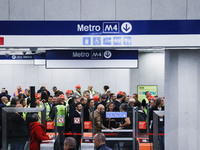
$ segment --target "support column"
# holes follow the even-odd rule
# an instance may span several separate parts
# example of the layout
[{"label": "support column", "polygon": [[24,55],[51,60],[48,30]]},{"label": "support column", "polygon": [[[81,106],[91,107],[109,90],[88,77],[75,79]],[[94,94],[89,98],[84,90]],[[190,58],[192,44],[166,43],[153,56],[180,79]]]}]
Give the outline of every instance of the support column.
[{"label": "support column", "polygon": [[199,149],[200,137],[200,77],[200,50],[166,50],[165,53],[165,94],[166,98],[165,107],[165,150],[190,150]]}]

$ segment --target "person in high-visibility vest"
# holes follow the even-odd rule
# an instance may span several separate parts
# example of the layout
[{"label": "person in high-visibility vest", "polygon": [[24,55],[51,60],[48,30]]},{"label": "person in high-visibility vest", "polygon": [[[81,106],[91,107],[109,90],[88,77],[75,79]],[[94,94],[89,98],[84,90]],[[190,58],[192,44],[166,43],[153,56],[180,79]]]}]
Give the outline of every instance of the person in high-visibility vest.
[{"label": "person in high-visibility vest", "polygon": [[[57,128],[58,130],[56,131],[60,132],[58,133],[65,132],[64,129],[65,131],[65,123],[67,111],[67,107],[63,105],[64,103],[65,98],[63,94],[61,95],[57,98],[57,104],[53,109],[51,114],[50,115],[51,120],[54,120],[56,125],[57,122]],[[57,109],[57,118],[55,118],[55,113]]]},{"label": "person in high-visibility vest", "polygon": [[73,93],[72,90],[67,90],[65,94],[66,94],[66,99],[67,97],[66,102],[67,103],[70,105],[73,101],[72,102],[72,97]]},{"label": "person in high-visibility vest", "polygon": [[74,95],[77,95],[81,97],[82,95],[81,91],[81,87],[80,84],[79,84],[75,86],[76,90],[75,89]]},{"label": "person in high-visibility vest", "polygon": [[89,91],[90,96],[91,100],[95,94],[96,94],[98,93],[94,90],[92,85],[88,85],[88,89],[84,90],[87,91]]},{"label": "person in high-visibility vest", "polygon": [[46,111],[46,121],[51,121],[51,118],[50,120],[49,115],[51,111],[51,110],[53,107],[53,98],[54,97],[50,96],[49,95],[48,102],[45,103]]},{"label": "person in high-visibility vest", "polygon": [[19,95],[20,93],[24,94],[25,92],[26,91],[22,90],[21,86],[18,86],[17,89],[13,95],[15,97]]}]

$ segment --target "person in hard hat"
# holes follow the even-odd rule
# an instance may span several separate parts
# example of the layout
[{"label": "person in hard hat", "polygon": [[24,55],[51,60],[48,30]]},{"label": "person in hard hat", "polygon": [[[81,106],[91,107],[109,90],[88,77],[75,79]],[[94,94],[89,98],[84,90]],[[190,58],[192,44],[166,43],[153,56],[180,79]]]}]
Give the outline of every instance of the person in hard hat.
[{"label": "person in hard hat", "polygon": [[67,90],[65,94],[67,99],[66,98],[66,102],[70,105],[72,102],[72,96],[73,94],[72,90]]},{"label": "person in hard hat", "polygon": [[81,87],[80,84],[79,84],[75,86],[76,90],[75,89],[74,95],[77,95],[81,97],[82,95],[81,91]]},{"label": "person in hard hat", "polygon": [[[59,133],[64,132],[65,132],[65,124],[67,111],[67,107],[64,104],[65,97],[63,94],[58,97],[57,98],[57,102],[56,106],[53,109],[50,115],[51,120],[54,120],[56,122],[55,125],[57,122],[57,130]],[[57,118],[55,118],[55,113],[57,110]]]},{"label": "person in hard hat", "polygon": [[98,95],[94,95],[93,98],[94,102],[94,106],[96,109],[99,102],[99,96]]}]

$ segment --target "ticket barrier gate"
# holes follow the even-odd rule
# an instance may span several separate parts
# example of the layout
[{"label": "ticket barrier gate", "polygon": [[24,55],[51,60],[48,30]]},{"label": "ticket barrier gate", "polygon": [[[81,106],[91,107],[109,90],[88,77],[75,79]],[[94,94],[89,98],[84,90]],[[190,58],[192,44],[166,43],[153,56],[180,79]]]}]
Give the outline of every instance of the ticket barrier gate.
[{"label": "ticket barrier gate", "polygon": [[[124,130],[126,129],[116,130],[118,129],[112,130],[102,130],[102,131],[106,136],[106,141],[110,141],[107,143],[114,141],[132,141],[133,145],[132,148],[128,148],[128,149],[139,150],[153,150],[153,144],[149,142],[149,129],[148,131],[149,125],[148,120],[149,116],[147,114],[147,121],[139,121],[139,114],[143,112],[140,110],[138,110],[138,107],[136,107],[134,108],[133,109],[132,115],[133,119],[133,127],[132,129]],[[130,133],[132,133],[132,137],[128,136],[127,137],[128,133],[130,136]],[[119,147],[116,149],[120,149],[120,145]],[[127,136],[122,136],[122,135],[126,135]],[[119,112],[115,112],[113,113],[117,113]],[[142,131],[144,132],[139,132]],[[113,137],[114,136],[116,137]]]},{"label": "ticket barrier gate", "polygon": [[154,111],[153,114],[153,150],[164,150],[164,121],[165,111]]},{"label": "ticket barrier gate", "polygon": [[[9,115],[8,113],[22,113],[26,112],[33,113],[41,112],[41,122],[45,127],[46,125],[46,108],[23,108],[9,107],[5,107],[3,108],[2,109],[2,140],[1,138],[2,142],[2,150],[7,150],[8,148],[8,132],[7,134],[8,128],[7,129],[8,125],[7,119]],[[28,145],[27,147],[29,148]],[[13,130],[15,130],[14,128]]]},{"label": "ticket barrier gate", "polygon": [[91,107],[91,121],[84,121],[84,112],[82,108],[82,110],[81,114],[82,112],[81,121],[82,119],[81,126],[81,135],[82,143],[91,143],[93,142],[94,132],[94,107]]},{"label": "ticket barrier gate", "polygon": [[[117,143],[117,145],[114,145],[113,150],[122,150],[120,149],[127,150],[136,150],[136,127],[134,121],[135,123],[136,115],[136,109],[138,108],[133,108],[133,109],[132,113],[133,125],[132,129],[112,129],[102,130],[106,137],[106,143]],[[127,112],[106,112],[106,118],[118,118],[122,119],[127,117]],[[127,145],[128,144],[130,145]]]},{"label": "ticket barrier gate", "polygon": [[149,108],[147,108],[147,117],[145,121],[139,121],[139,114],[144,112],[142,110],[138,110],[138,108],[136,108],[136,118],[135,122],[136,126],[136,130],[137,146],[137,150],[153,150],[153,142],[152,144],[149,140]]}]

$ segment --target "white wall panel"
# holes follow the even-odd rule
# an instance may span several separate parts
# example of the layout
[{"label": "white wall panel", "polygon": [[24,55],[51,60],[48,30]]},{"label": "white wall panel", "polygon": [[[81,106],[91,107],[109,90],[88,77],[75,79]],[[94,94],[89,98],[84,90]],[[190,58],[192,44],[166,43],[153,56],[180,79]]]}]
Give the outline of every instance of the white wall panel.
[{"label": "white wall panel", "polygon": [[80,20],[80,0],[45,0],[45,20]]},{"label": "white wall panel", "polygon": [[25,87],[28,88],[30,86],[38,85],[39,81],[37,80],[39,79],[38,74],[38,67],[34,67],[33,65],[25,65],[25,82],[26,80]]},{"label": "white wall panel", "polygon": [[150,20],[151,14],[151,1],[149,0],[116,0],[116,19],[119,20]]},{"label": "white wall panel", "polygon": [[200,19],[200,1],[198,0],[188,0],[187,16],[187,19]]},{"label": "white wall panel", "polygon": [[192,49],[184,50],[170,50],[166,50],[165,82],[166,102],[165,117],[166,115],[165,122],[165,149],[188,150],[199,149],[199,113],[200,115],[199,104],[200,104],[199,99],[200,94],[199,93],[200,81],[199,77],[200,71],[200,63],[199,59],[200,55],[200,50],[190,50]]},{"label": "white wall panel", "polygon": [[131,81],[130,90],[131,88],[130,92],[131,94],[136,93],[137,93],[137,85],[158,85],[158,95],[160,96],[164,96],[164,53],[139,53],[139,69],[132,69],[131,72],[130,83]]},{"label": "white wall panel", "polygon": [[139,53],[139,69],[78,69],[46,69],[45,66],[37,66],[28,64],[20,65],[0,65],[2,72],[5,72],[5,74],[0,74],[0,88],[6,87],[12,95],[15,90],[17,86],[21,85],[23,89],[28,88],[32,85],[35,85],[37,91],[42,85],[46,85],[47,89],[53,94],[52,89],[53,86],[57,86],[58,89],[64,92],[69,89],[75,90],[75,86],[79,83],[82,87],[82,92],[87,88],[89,84],[92,84],[95,90],[101,93],[103,92],[103,85],[109,85],[113,92],[117,93],[118,91],[123,90],[128,94],[132,94],[137,92],[137,85],[158,85],[158,92],[160,96],[164,96],[164,63],[164,53]]},{"label": "white wall panel", "polygon": [[0,0],[0,20],[9,20],[9,1],[7,0]]},{"label": "white wall panel", "polygon": [[12,77],[13,76],[12,65],[0,65],[1,70],[0,79],[0,88],[4,88],[9,89],[9,93],[10,92],[9,94],[14,94],[12,92],[14,91],[16,87],[12,87],[13,80]]},{"label": "white wall panel", "polygon": [[[12,65],[12,79],[11,77],[12,83],[12,90],[10,94],[13,95],[13,94],[17,88],[18,85],[22,85],[21,86],[23,90],[27,87],[25,87],[26,83],[26,73],[24,72],[26,72],[25,68],[26,70],[26,65]],[[9,78],[8,80],[10,80]]]},{"label": "white wall panel", "polygon": [[44,0],[10,0],[10,20],[44,20]]},{"label": "white wall panel", "polygon": [[178,19],[186,19],[186,0],[152,0],[152,20],[162,20],[173,19],[171,20]]},{"label": "white wall panel", "polygon": [[81,20],[114,20],[115,18],[115,0],[81,0]]}]

